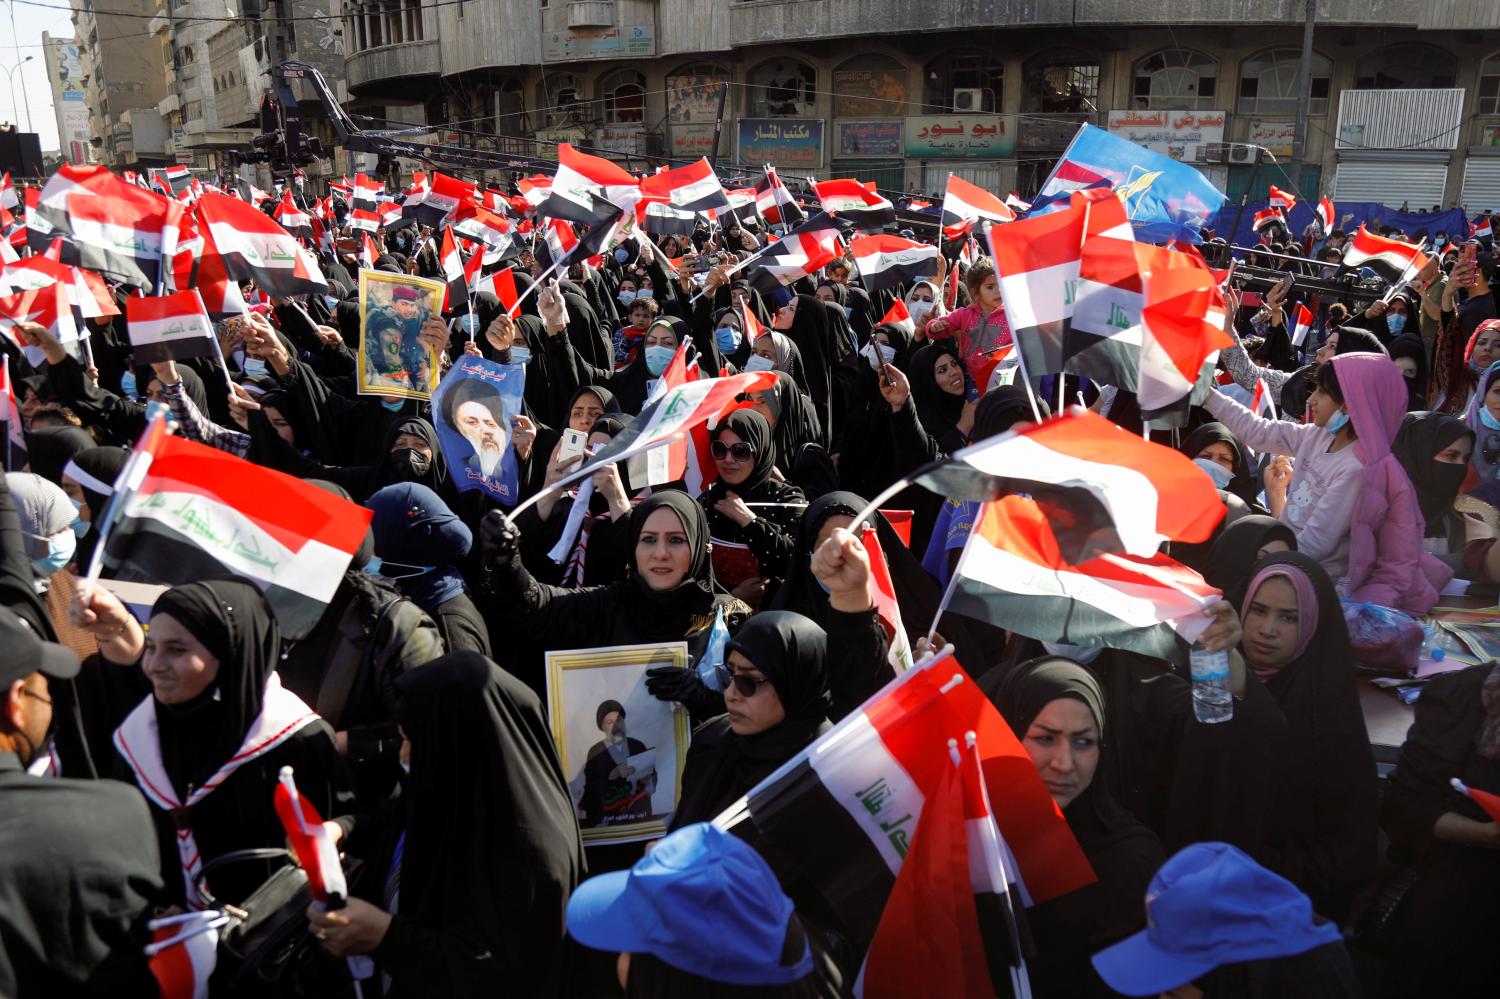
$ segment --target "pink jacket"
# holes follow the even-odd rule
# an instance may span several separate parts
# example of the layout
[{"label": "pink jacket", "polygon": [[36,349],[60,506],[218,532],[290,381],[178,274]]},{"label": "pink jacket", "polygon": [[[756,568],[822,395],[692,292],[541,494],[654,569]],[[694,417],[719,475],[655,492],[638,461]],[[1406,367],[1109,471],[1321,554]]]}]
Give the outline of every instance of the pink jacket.
[{"label": "pink jacket", "polygon": [[1363,464],[1362,484],[1352,516],[1349,535],[1348,594],[1355,600],[1372,602],[1418,615],[1425,614],[1437,602],[1438,590],[1453,574],[1421,547],[1426,525],[1412,483],[1389,449],[1405,414],[1404,378],[1396,364],[1384,354],[1349,353],[1331,359],[1357,438],[1353,448]]},{"label": "pink jacket", "polygon": [[1003,305],[985,317],[976,303],[972,303],[941,317],[947,324],[947,331],[930,337],[936,340],[953,338],[965,360],[979,352],[970,335],[987,318],[989,325],[1001,327],[994,346],[999,347],[1011,346],[1013,340]]}]

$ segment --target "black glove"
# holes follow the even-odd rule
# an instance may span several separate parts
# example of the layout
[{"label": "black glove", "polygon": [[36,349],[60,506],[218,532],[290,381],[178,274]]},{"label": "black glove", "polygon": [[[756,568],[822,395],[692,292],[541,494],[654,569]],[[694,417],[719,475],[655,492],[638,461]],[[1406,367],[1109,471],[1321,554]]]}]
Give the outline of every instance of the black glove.
[{"label": "black glove", "polygon": [[703,683],[695,670],[668,666],[650,668],[646,674],[646,685],[648,692],[659,700],[682,703],[695,718],[708,718],[724,713],[723,696]]},{"label": "black glove", "polygon": [[515,524],[500,510],[491,510],[482,517],[480,524],[480,543],[482,555],[499,566],[509,565],[518,555],[521,534]]}]

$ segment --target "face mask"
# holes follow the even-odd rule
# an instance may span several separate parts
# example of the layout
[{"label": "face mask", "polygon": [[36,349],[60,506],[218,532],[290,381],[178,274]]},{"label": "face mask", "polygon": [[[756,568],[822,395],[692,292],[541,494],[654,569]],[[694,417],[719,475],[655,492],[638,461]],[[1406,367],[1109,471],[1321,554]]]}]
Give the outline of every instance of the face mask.
[{"label": "face mask", "polygon": [[653,298],[653,289],[645,288],[643,289],[639,289],[636,293],[636,298],[650,299]]},{"label": "face mask", "polygon": [[125,397],[133,399],[137,397],[137,380],[134,371],[126,371],[121,378],[121,389],[122,393]]},{"label": "face mask", "polygon": [[528,347],[524,346],[514,346],[510,348],[510,363],[523,365],[529,362],[531,358],[531,353]]},{"label": "face mask", "polygon": [[716,342],[720,350],[725,353],[732,353],[738,347],[738,331],[732,325],[716,328],[715,334]]},{"label": "face mask", "polygon": [[1331,434],[1335,434],[1349,422],[1349,416],[1347,412],[1341,410],[1334,414],[1327,422],[1324,426],[1324,429]]},{"label": "face mask", "polygon": [[618,294],[618,299],[622,304],[627,306],[633,302],[637,296],[637,292],[632,290],[621,290]]},{"label": "face mask", "polygon": [[82,503],[79,501],[69,499],[78,513],[79,513],[69,525],[73,531],[75,538],[82,538],[88,531],[90,527],[90,522],[83,519],[81,515]]},{"label": "face mask", "polygon": [[322,296],[326,306],[331,313],[335,311],[340,300],[337,296],[331,295]]},{"label": "face mask", "polygon": [[370,562],[377,567],[372,569],[368,564],[366,570],[387,579],[394,581],[415,578],[436,571],[437,566],[422,566],[393,562],[387,563],[377,558],[372,558]]},{"label": "face mask", "polygon": [[775,365],[773,361],[759,354],[754,354],[746,361],[745,368],[745,372],[755,372],[773,370]]},{"label": "face mask", "polygon": [[852,307],[847,305],[842,307],[844,313],[847,319],[852,317]]},{"label": "face mask", "polygon": [[1215,488],[1224,489],[1232,478],[1232,472],[1216,462],[1205,458],[1196,458],[1193,463],[1204,470],[1214,482]]},{"label": "face mask", "polygon": [[1067,658],[1082,664],[1087,664],[1093,662],[1103,650],[1103,646],[1083,646],[1057,643],[1041,642],[1045,649],[1051,655]]},{"label": "face mask", "polygon": [[660,345],[652,345],[645,348],[644,356],[647,369],[653,377],[659,377],[671,361],[676,352],[674,348]]},{"label": "face mask", "polygon": [[469,337],[475,337],[479,329],[479,318],[474,314],[470,313],[456,318],[456,323],[457,329]]},{"label": "face mask", "polygon": [[243,363],[242,369],[247,376],[257,378],[265,376],[267,372],[267,364],[263,359],[247,357]]},{"label": "face mask", "polygon": [[933,309],[935,303],[923,300],[914,300],[908,304],[908,311],[914,323],[920,323],[925,316]]},{"label": "face mask", "polygon": [[1395,335],[1401,333],[1405,326],[1407,318],[1406,314],[1394,314],[1386,316],[1388,328],[1391,334]]},{"label": "face mask", "polygon": [[614,259],[621,264],[625,263],[630,257],[629,251],[621,247],[614,250]]},{"label": "face mask", "polygon": [[861,350],[861,354],[869,360],[872,367],[878,369],[884,364],[892,363],[896,353],[895,348],[872,341]]},{"label": "face mask", "polygon": [[1500,430],[1500,420],[1493,416],[1487,407],[1481,406],[1479,409],[1479,415],[1482,423],[1488,428],[1494,430]]},{"label": "face mask", "polygon": [[33,565],[40,576],[49,576],[62,569],[70,562],[75,552],[77,539],[73,532],[65,531],[48,538],[48,554],[44,558],[31,560]]},{"label": "face mask", "polygon": [[412,448],[402,448],[392,451],[389,460],[392,471],[399,477],[408,481],[413,481],[426,475],[431,467],[431,459]]},{"label": "face mask", "polygon": [[1440,235],[1435,238],[1435,246],[1441,247],[1445,245],[1447,241],[1447,237]]},{"label": "face mask", "polygon": [[404,404],[402,400],[381,400],[381,406],[389,412],[399,412]]}]

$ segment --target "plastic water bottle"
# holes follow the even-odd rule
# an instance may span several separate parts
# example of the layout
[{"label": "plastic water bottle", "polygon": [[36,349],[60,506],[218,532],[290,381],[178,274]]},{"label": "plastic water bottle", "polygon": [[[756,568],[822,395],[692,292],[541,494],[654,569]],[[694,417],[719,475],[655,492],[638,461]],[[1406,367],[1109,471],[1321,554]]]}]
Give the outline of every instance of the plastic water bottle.
[{"label": "plastic water bottle", "polygon": [[1194,714],[1199,723],[1214,724],[1230,720],[1233,715],[1233,701],[1229,681],[1229,661],[1227,651],[1209,651],[1199,643],[1195,643],[1190,650],[1190,665]]},{"label": "plastic water bottle", "polygon": [[1434,621],[1428,621],[1424,627],[1424,640],[1420,655],[1421,658],[1437,663],[1443,662],[1449,652],[1454,650],[1454,640],[1452,635]]}]

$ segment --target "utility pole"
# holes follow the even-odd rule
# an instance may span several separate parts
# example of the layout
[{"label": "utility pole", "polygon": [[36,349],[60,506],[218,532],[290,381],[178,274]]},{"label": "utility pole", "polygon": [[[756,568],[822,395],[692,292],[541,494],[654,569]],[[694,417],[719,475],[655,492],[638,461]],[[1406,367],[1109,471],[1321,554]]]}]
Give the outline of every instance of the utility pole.
[{"label": "utility pole", "polygon": [[[15,4],[13,0],[9,4],[13,44],[18,69],[23,60],[20,53],[19,38],[15,23]],[[29,100],[23,70],[20,74],[22,100],[26,110],[27,132],[34,132],[29,106]],[[17,127],[19,127],[19,115],[17,115]]]},{"label": "utility pole", "polygon": [[1293,190],[1304,199],[1317,194],[1304,195],[1299,188],[1301,170],[1306,153],[1311,81],[1311,65],[1313,57],[1313,43],[1317,12],[1317,0],[1307,0],[1301,53],[1297,81],[1298,98],[1294,140],[1288,180]]}]

